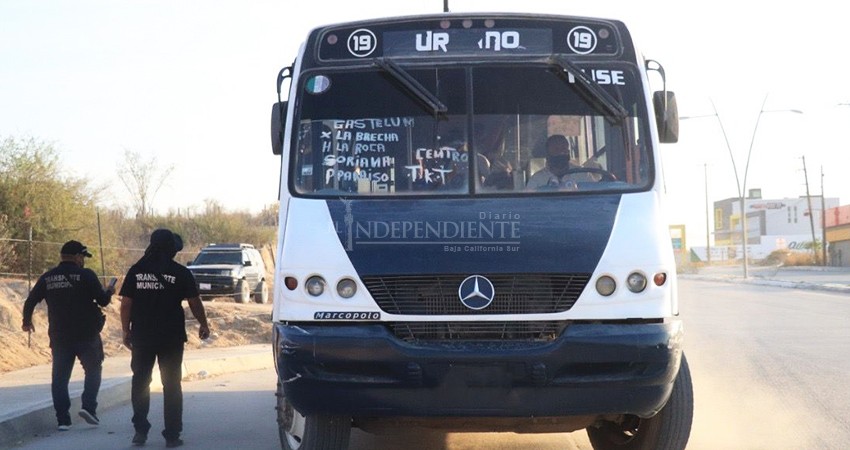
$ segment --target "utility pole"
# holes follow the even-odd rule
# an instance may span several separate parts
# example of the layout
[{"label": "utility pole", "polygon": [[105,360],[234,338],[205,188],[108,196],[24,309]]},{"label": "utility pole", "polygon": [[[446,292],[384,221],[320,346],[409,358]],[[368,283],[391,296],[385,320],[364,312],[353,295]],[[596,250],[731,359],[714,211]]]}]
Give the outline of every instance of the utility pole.
[{"label": "utility pole", "polygon": [[809,191],[809,185],[807,176],[807,172],[805,160],[805,156],[802,156],[805,183],[806,187],[806,194],[808,205],[808,209],[810,221],[812,237],[812,250],[816,265],[818,261],[818,254],[816,244],[816,240],[813,213],[811,199]]},{"label": "utility pole", "polygon": [[99,212],[99,208],[96,208],[96,215],[98,232],[99,246],[99,250],[101,262],[102,275],[104,284],[107,282],[105,270],[105,260],[102,240],[101,221]]},{"label": "utility pole", "polygon": [[822,212],[821,216],[822,226],[822,266],[828,266],[826,231],[826,215],[825,198],[824,187],[823,183],[824,179],[823,166],[821,166],[821,200]]}]

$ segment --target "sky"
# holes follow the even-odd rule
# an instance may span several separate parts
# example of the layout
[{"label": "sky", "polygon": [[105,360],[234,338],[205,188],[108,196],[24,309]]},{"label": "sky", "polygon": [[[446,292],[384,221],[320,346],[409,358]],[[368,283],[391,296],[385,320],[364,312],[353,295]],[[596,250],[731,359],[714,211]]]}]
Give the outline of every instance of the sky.
[{"label": "sky", "polygon": [[[0,0],[0,137],[33,138],[55,145],[65,174],[86,179],[102,189],[102,207],[129,206],[130,200],[118,172],[126,150],[175,168],[152,201],[156,212],[199,209],[211,199],[230,210],[256,212],[277,201],[280,161],[271,151],[269,126],[277,72],[292,62],[308,32],[316,26],[345,21],[443,11],[443,0],[334,0],[306,2],[294,7],[294,1],[180,0]],[[792,198],[806,194],[802,159],[805,155],[811,195],[825,194],[850,205],[850,138],[850,105],[850,82],[850,54],[846,50],[846,17],[835,2],[811,0],[800,7],[725,0],[702,3],[660,0],[551,1],[449,0],[451,12],[525,12],[613,18],[626,22],[643,56],[661,62],[667,75],[667,88],[676,93],[680,116],[693,117],[680,122],[680,142],[661,146],[671,224],[686,224],[689,245],[705,245],[707,183],[710,202],[739,196],[732,158],[743,183],[748,151],[752,148],[745,188],[761,188],[764,199]],[[655,89],[661,88],[658,78],[651,78]],[[728,136],[728,147],[719,122]]]}]

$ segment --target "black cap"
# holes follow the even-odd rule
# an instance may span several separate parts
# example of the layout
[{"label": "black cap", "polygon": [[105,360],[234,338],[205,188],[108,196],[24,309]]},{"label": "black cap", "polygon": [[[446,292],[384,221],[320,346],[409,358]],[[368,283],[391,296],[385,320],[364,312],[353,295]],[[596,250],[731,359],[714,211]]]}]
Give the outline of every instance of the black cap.
[{"label": "black cap", "polygon": [[65,243],[62,247],[60,253],[64,255],[76,255],[80,254],[86,257],[92,257],[92,254],[89,253],[86,246],[79,242],[74,240],[72,240]]},{"label": "black cap", "polygon": [[149,249],[156,249],[177,252],[183,249],[183,243],[182,239],[178,234],[174,233],[167,229],[162,228],[153,231],[151,235]]}]

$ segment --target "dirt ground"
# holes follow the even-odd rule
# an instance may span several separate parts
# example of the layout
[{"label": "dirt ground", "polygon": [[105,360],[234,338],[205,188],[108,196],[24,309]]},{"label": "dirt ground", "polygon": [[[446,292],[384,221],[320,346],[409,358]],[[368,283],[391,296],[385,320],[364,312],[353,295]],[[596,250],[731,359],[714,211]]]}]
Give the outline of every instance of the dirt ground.
[{"label": "dirt ground", "polygon": [[[0,279],[0,354],[0,373],[17,370],[36,365],[47,364],[51,361],[47,328],[46,304],[43,300],[36,308],[33,320],[36,330],[31,336],[21,330],[22,308],[28,291],[26,280]],[[184,303],[189,339],[185,349],[236,346],[251,344],[271,343],[271,304],[239,304],[228,298],[221,298],[204,302],[212,335],[205,343],[197,337],[198,324],[194,320],[188,305]],[[110,305],[104,309],[107,319],[102,335],[106,357],[130,352],[122,344],[119,297],[115,295]]]}]

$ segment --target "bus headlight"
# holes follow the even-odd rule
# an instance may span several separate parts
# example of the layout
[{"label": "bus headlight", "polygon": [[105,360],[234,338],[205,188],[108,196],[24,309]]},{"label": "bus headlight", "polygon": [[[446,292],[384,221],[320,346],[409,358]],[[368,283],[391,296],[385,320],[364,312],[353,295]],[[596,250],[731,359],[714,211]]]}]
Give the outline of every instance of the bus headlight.
[{"label": "bus headlight", "polygon": [[599,294],[606,297],[612,295],[616,288],[616,283],[612,277],[605,275],[598,278],[596,282],[596,289]]},{"label": "bus headlight", "polygon": [[638,272],[633,272],[628,276],[626,281],[627,287],[631,292],[636,293],[642,292],[646,288],[647,284],[647,280],[645,276]]},{"label": "bus headlight", "polygon": [[350,298],[354,296],[357,290],[357,286],[354,280],[348,278],[344,278],[338,282],[337,287],[337,292],[340,297],[345,298]]},{"label": "bus headlight", "polygon": [[324,291],[325,285],[325,281],[322,277],[318,276],[313,276],[308,278],[305,284],[305,288],[310,295],[315,296],[320,296]]}]

